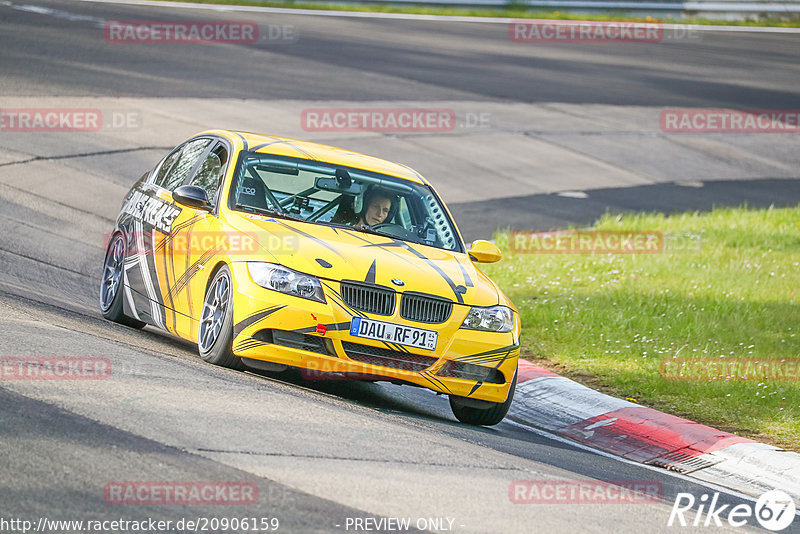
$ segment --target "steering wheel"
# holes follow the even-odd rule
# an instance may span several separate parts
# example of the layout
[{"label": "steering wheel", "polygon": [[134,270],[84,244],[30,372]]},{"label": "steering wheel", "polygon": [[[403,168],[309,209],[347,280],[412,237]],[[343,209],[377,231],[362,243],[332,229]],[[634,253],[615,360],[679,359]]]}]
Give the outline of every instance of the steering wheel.
[{"label": "steering wheel", "polygon": [[393,223],[380,223],[370,227],[373,229],[387,234],[396,237],[407,240],[414,240],[415,237],[413,233],[409,231],[401,225]]}]

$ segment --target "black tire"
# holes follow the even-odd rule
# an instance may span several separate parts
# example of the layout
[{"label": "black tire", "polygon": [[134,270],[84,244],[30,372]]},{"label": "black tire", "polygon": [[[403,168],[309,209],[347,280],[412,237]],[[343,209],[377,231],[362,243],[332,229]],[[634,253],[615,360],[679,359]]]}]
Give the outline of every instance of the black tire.
[{"label": "black tire", "polygon": [[125,315],[123,311],[123,295],[122,286],[124,282],[125,242],[123,235],[118,233],[111,240],[105,256],[100,288],[100,306],[103,317],[114,322],[137,329],[143,328],[146,323]]},{"label": "black tire", "polygon": [[450,405],[453,413],[460,422],[471,425],[490,426],[500,423],[505,417],[513,400],[517,379],[517,373],[515,372],[506,401],[499,403],[491,403],[492,406],[484,408],[479,408],[467,405],[468,400],[457,396],[449,395]]},{"label": "black tire", "polygon": [[198,327],[198,349],[201,357],[204,361],[220,366],[239,370],[244,368],[241,358],[235,356],[232,350],[233,334],[233,301],[230,269],[225,265],[215,271],[209,283],[204,299],[201,317]]}]

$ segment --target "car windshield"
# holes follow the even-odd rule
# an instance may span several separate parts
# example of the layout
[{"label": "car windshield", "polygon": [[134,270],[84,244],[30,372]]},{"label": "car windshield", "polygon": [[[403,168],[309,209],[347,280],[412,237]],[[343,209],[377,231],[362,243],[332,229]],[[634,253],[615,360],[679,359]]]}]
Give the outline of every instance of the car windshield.
[{"label": "car windshield", "polygon": [[403,240],[463,253],[463,245],[439,199],[429,186],[363,170],[339,168],[320,162],[280,157],[250,152],[244,154],[239,163],[229,196],[231,209],[265,214],[317,224],[346,227],[359,231],[384,235]]}]

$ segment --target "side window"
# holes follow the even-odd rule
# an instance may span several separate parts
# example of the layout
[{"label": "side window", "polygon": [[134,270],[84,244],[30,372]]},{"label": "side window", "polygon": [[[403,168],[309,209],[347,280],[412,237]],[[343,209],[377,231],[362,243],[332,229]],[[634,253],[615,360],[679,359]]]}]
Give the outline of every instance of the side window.
[{"label": "side window", "polygon": [[176,161],[180,155],[183,147],[179,147],[167,156],[163,161],[158,170],[158,172],[155,178],[154,183],[159,186],[163,187],[165,177]]},{"label": "side window", "polygon": [[163,183],[158,184],[170,191],[183,184],[189,174],[205,150],[211,142],[211,139],[197,139],[186,144],[181,152],[177,162],[173,164],[164,178]]},{"label": "side window", "polygon": [[209,200],[215,204],[216,197],[227,162],[228,156],[226,148],[221,144],[215,147],[209,152],[191,183],[206,190]]}]

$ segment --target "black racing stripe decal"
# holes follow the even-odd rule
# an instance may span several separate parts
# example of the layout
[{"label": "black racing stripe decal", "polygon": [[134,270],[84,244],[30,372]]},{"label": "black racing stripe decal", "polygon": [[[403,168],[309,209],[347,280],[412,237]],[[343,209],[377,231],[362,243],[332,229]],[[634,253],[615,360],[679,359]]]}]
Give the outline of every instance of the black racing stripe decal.
[{"label": "black racing stripe decal", "polygon": [[376,276],[376,261],[378,261],[374,259],[367,273],[364,281],[369,284],[375,284]]},{"label": "black racing stripe decal", "polygon": [[392,240],[392,243],[387,243],[381,244],[377,243],[368,245],[366,247],[392,248],[397,247],[404,248],[423,261],[445,280],[450,287],[457,300],[462,305],[464,302],[462,295],[458,290],[459,287],[454,282],[444,271],[423,254],[407,243],[396,240]]},{"label": "black racing stripe decal", "polygon": [[493,354],[510,351],[520,347],[519,343],[518,344],[511,345],[499,348],[484,352],[471,355],[469,356],[479,356]]},{"label": "black racing stripe decal", "polygon": [[283,141],[285,143],[289,146],[308,157],[308,158],[317,161],[319,160],[311,154],[289,141]]},{"label": "black racing stripe decal", "polygon": [[402,167],[406,169],[413,175],[419,179],[423,184],[427,184],[428,183],[426,179],[416,171],[414,169],[403,164],[398,164]]},{"label": "black racing stripe decal", "polygon": [[[166,310],[164,296],[162,295],[158,275],[155,252],[151,254],[146,253],[143,259],[144,263],[144,268],[148,271],[149,281],[149,285],[155,298],[155,308],[152,310],[160,316],[158,318],[153,317],[162,327],[166,329]],[[147,251],[154,251],[154,244],[155,226],[149,225],[150,229],[144,237],[146,237],[145,246]]]},{"label": "black racing stripe decal", "polygon": [[[354,230],[345,229],[350,233],[350,235],[365,242],[364,248],[370,248],[374,247],[379,248],[408,263],[414,265],[413,262],[406,257],[391,250],[393,248],[403,248],[409,250],[411,250],[410,246],[405,242],[386,236],[380,236],[389,240],[389,243],[375,243],[361,236],[361,232]],[[412,251],[417,255],[418,255],[416,251]]]},{"label": "black racing stripe decal", "polygon": [[[350,236],[358,239],[370,245],[376,244],[362,236],[363,232],[358,231],[350,228],[339,228],[346,232]],[[335,229],[337,227],[330,227]],[[387,238],[390,239],[392,238]]]},{"label": "black racing stripe decal", "polygon": [[402,248],[409,249],[408,243],[384,236],[379,236],[391,240],[387,243],[375,243],[371,241],[364,239],[367,244],[364,248],[370,248],[372,247],[389,249],[392,248]]},{"label": "black racing stripe decal", "polygon": [[459,260],[456,260],[456,262],[460,268],[464,278],[464,282],[466,287],[473,287],[473,283],[469,275],[466,270],[462,264]]},{"label": "black racing stripe decal", "polygon": [[269,146],[280,144],[284,144],[293,148],[299,152],[306,156],[311,160],[318,161],[314,156],[301,148],[295,145],[292,141],[284,139],[280,139],[276,137],[270,137],[274,141],[267,143],[263,143],[252,148],[251,151],[253,152],[257,152]]},{"label": "black racing stripe decal", "polygon": [[283,142],[277,138],[269,136],[267,137],[274,140],[272,142],[264,143],[255,146],[250,149],[249,150],[253,152],[257,152],[269,146]]},{"label": "black racing stripe decal", "polygon": [[480,357],[462,357],[454,358],[454,360],[462,363],[481,364],[488,364],[501,363],[510,357],[511,353],[512,352],[508,351],[497,355],[484,356]]},{"label": "black racing stripe decal", "polygon": [[199,220],[204,219],[206,215],[194,215],[185,221],[177,225],[172,227],[172,232],[170,233],[175,233],[193,224]]},{"label": "black racing stripe decal", "polygon": [[268,343],[257,340],[251,339],[246,339],[234,346],[234,352],[239,352],[244,351],[264,345],[268,345]]},{"label": "black racing stripe decal", "polygon": [[404,353],[411,354],[410,350],[405,347],[405,346],[395,343],[381,340],[381,342],[385,344],[389,349]]},{"label": "black racing stripe decal", "polygon": [[388,249],[395,248],[408,248],[408,244],[405,242],[389,236],[379,235],[378,237],[388,240],[386,243],[376,243],[364,237],[364,233],[354,229],[345,228],[344,230],[352,237],[359,239],[365,243],[364,248],[368,248],[375,247],[384,249],[399,258],[411,263],[408,259]]},{"label": "black racing stripe decal", "polygon": [[140,265],[140,261],[138,257],[134,257],[129,263],[126,258],[125,270],[125,274],[133,304],[133,308],[132,313],[136,318],[140,318],[145,313],[149,318],[150,314],[149,308],[150,300],[146,295],[146,291],[142,277]]},{"label": "black racing stripe decal", "polygon": [[243,144],[243,149],[244,151],[248,151],[249,150],[248,146],[249,146],[247,141],[245,137],[240,134],[237,133],[238,136],[241,140]]},{"label": "black racing stripe decal", "polygon": [[490,363],[499,362],[498,365],[508,359],[519,347],[519,345],[511,345],[509,346],[481,353],[454,358],[455,361],[466,363],[473,363],[477,364],[484,363]]},{"label": "black racing stripe decal", "polygon": [[[165,270],[167,281],[168,296],[173,306],[173,326],[174,332],[177,336],[177,317],[178,313],[176,309],[175,310],[172,288],[177,278],[175,266],[175,249],[173,240],[170,237],[168,244],[164,247],[165,251]],[[169,282],[171,274],[172,284]]]},{"label": "black racing stripe decal", "polygon": [[[174,301],[172,296],[169,272],[169,261],[171,257],[167,247],[163,247],[162,254],[162,264],[165,283],[167,290],[166,298],[169,302],[169,310],[171,311],[172,321],[172,328],[168,325],[165,318],[165,326],[171,333],[176,334],[177,322],[177,314],[176,316]],[[158,245],[161,246],[164,241],[163,241]]]},{"label": "black racing stripe decal", "polygon": [[[333,303],[337,305],[352,316],[356,315],[360,317],[370,319],[367,315],[346,305],[343,300],[340,294],[336,291],[328,284],[323,282],[324,285],[330,290],[330,294],[326,293],[330,296]],[[380,340],[388,349],[411,354],[409,349],[402,345],[382,340]],[[337,323],[343,325],[347,327],[340,330],[349,330],[351,324],[349,323]]]},{"label": "black racing stripe decal", "polygon": [[427,377],[432,381],[440,385],[440,387],[447,389],[446,385],[441,381],[441,379],[428,370],[423,370],[420,374]]},{"label": "black racing stripe decal", "polygon": [[364,318],[368,318],[366,314],[357,310],[353,309],[346,305],[343,301],[341,302],[335,298],[331,298],[331,301],[338,306],[345,312],[352,316],[350,317],[356,316]]},{"label": "black racing stripe decal", "polygon": [[169,291],[170,295],[176,295],[184,289],[195,275],[201,270],[200,266],[206,263],[217,253],[216,249],[211,249],[207,251],[178,278],[173,286]]},{"label": "black racing stripe decal", "polygon": [[470,396],[476,392],[479,387],[484,383],[482,382],[477,382],[475,385],[468,394],[467,396]]},{"label": "black racing stripe decal", "polygon": [[375,243],[364,238],[357,234],[359,233],[354,231],[350,234],[356,238],[360,239],[366,243],[362,248],[371,248],[373,247],[380,248],[384,251],[389,253],[396,258],[402,260],[411,265],[415,265],[410,259],[391,250],[393,248],[401,248],[408,249],[408,243],[390,238],[392,242],[386,243]]},{"label": "black racing stripe decal", "polygon": [[285,305],[281,306],[275,306],[267,308],[249,316],[235,325],[234,328],[234,337],[239,335],[246,328],[285,307]]},{"label": "black racing stripe decal", "polygon": [[459,303],[463,304],[464,302],[462,294],[457,289],[457,285],[453,281],[442,269],[423,254],[418,251],[411,246],[407,246],[407,249],[416,256],[424,261],[446,281],[450,287]]},{"label": "black racing stripe decal", "polygon": [[281,221],[276,219],[275,222],[283,227],[300,235],[318,243],[331,251],[340,257],[344,258],[341,253],[325,241],[303,231],[286,224]]},{"label": "black racing stripe decal", "polygon": [[297,146],[288,140],[275,138],[273,137],[275,141],[268,143],[264,143],[253,147],[251,151],[256,152],[265,148],[272,145],[281,144],[285,144],[293,148],[310,159],[315,161],[319,161],[314,156],[301,148]]},{"label": "black racing stripe decal", "polygon": [[357,316],[365,318],[369,318],[365,314],[355,309],[351,308],[345,303],[339,292],[338,292],[326,282],[323,282],[324,286],[329,289],[330,293],[326,292],[326,296],[327,295],[331,297],[331,301],[338,306],[347,313],[352,316]]},{"label": "black racing stripe decal", "polygon": [[[197,331],[199,337],[199,324],[198,320],[202,314],[202,308],[201,308],[197,318],[190,319],[189,330],[193,332]],[[193,300],[191,291],[187,291],[187,315],[193,317]],[[188,272],[191,267],[190,261],[191,259],[191,254],[185,254],[184,272]],[[188,227],[187,232],[187,242],[191,242],[191,235],[195,227],[193,225]],[[201,295],[201,299],[205,299],[205,295]],[[197,329],[195,329],[195,322],[197,322]]]},{"label": "black racing stripe decal", "polygon": [[451,390],[443,383],[439,380],[425,372],[420,372],[419,375],[420,376],[436,386],[437,386],[437,389],[444,389],[447,393],[451,393]]},{"label": "black racing stripe decal", "polygon": [[178,233],[183,229],[193,224],[203,217],[199,216],[193,216],[193,217],[173,227],[170,234],[166,236],[164,240],[156,247],[156,251],[168,244],[172,247],[174,239],[178,237]]},{"label": "black racing stripe decal", "polygon": [[260,342],[257,340],[247,338],[239,342],[234,345],[234,350],[238,352],[238,351],[245,350],[251,346],[257,345]]}]

